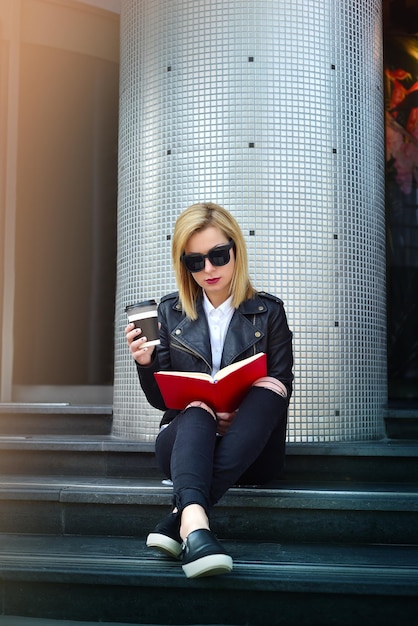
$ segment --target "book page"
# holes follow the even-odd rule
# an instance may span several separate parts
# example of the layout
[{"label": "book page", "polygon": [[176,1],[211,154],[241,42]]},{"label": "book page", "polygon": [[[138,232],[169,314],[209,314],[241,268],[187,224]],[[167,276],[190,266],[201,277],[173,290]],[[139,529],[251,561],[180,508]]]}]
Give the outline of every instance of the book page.
[{"label": "book page", "polygon": [[160,371],[156,373],[160,374],[159,375],[179,377],[183,378],[187,378],[197,380],[205,380],[209,382],[215,382],[211,375],[205,373],[193,372],[171,371]]},{"label": "book page", "polygon": [[227,376],[231,373],[244,367],[248,364],[262,357],[265,353],[259,353],[245,359],[229,365],[225,367],[218,371],[214,378],[215,382]]},{"label": "book page", "polygon": [[220,380],[226,377],[234,371],[241,369],[250,363],[262,357],[265,353],[259,353],[248,358],[229,365],[218,371],[215,377],[205,373],[176,371],[159,371],[158,374],[201,380],[206,380],[209,382],[215,383]]}]

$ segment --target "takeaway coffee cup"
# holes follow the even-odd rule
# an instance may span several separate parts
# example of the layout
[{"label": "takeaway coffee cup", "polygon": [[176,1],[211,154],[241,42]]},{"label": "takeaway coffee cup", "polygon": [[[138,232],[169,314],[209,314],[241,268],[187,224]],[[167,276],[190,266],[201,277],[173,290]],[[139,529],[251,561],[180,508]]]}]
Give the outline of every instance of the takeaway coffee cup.
[{"label": "takeaway coffee cup", "polygon": [[147,340],[142,347],[153,346],[160,344],[158,323],[157,316],[157,305],[155,300],[148,300],[146,301],[126,306],[125,311],[128,317],[128,321],[134,324],[136,328],[142,328],[142,336],[146,336]]}]

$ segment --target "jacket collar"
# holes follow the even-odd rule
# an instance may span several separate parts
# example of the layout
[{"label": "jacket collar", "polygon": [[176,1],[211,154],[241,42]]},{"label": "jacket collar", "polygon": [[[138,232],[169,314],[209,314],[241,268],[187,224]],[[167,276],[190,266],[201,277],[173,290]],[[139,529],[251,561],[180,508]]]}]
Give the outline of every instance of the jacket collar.
[{"label": "jacket collar", "polygon": [[[221,368],[233,362],[243,353],[260,341],[264,334],[260,327],[255,324],[256,316],[268,310],[261,298],[257,294],[254,299],[243,302],[235,312],[232,318],[226,335],[221,364]],[[193,321],[183,316],[178,325],[172,330],[171,335],[175,340],[204,360],[211,370],[212,362],[209,329],[203,306],[203,299],[201,296],[197,302],[198,319]],[[177,311],[181,310],[181,305],[178,299],[173,305],[173,309]]]},{"label": "jacket collar", "polygon": [[[266,305],[257,293],[256,293],[254,298],[245,301],[241,304],[237,310],[244,315],[259,314],[266,311],[267,309]],[[197,300],[197,311],[199,316],[204,313],[203,308],[203,295],[200,295]],[[173,309],[177,311],[181,310],[181,304],[179,298],[177,297],[173,304]]]}]

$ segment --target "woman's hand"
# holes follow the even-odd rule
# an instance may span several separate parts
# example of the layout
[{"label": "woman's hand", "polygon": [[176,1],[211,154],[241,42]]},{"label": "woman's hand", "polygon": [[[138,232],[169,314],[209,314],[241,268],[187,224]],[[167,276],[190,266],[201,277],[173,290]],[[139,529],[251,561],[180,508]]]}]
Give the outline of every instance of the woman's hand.
[{"label": "woman's hand", "polygon": [[126,326],[125,331],[128,346],[133,357],[138,364],[142,366],[146,366],[150,364],[152,359],[152,356],[155,346],[151,346],[143,347],[143,345],[147,339],[142,333],[141,329],[135,328],[135,324],[131,323]]},{"label": "woman's hand", "polygon": [[236,415],[237,411],[233,411],[235,412],[229,413],[225,412],[217,413],[217,433],[220,435],[225,435],[233,421]]}]

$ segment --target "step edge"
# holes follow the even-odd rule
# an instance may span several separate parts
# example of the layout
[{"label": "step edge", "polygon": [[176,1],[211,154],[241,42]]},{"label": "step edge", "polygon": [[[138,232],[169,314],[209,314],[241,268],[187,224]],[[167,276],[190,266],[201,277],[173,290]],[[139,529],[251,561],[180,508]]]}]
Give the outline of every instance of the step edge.
[{"label": "step edge", "polygon": [[[82,451],[86,450],[97,451],[135,453],[155,453],[155,442],[146,442],[134,440],[122,440],[109,435],[55,435],[35,434],[33,435],[0,435],[0,450],[15,449],[61,451],[71,450]],[[409,456],[413,458],[418,457],[418,440],[409,440],[398,439],[394,440],[381,440],[374,442],[290,442],[286,444],[286,456],[299,456],[303,455],[312,456],[346,457],[350,456],[363,457],[374,457]]]},{"label": "step edge", "polygon": [[[418,512],[418,487],[414,490],[400,491],[338,489],[293,488],[279,486],[273,489],[233,487],[222,497],[218,504],[219,509],[232,507],[236,509],[248,508],[301,509],[344,510],[406,512]],[[133,485],[125,486],[101,485],[97,482],[90,485],[35,483],[28,485],[18,482],[5,485],[0,483],[0,501],[28,501],[32,502],[55,501],[64,504],[82,504],[103,505],[108,504],[154,506],[169,506],[172,500],[172,488],[165,487]]]},{"label": "step edge", "polygon": [[[301,564],[276,562],[277,563],[262,563],[234,558],[234,571],[225,576],[192,581],[193,586],[232,588],[264,589],[267,581],[269,585],[269,591],[276,591],[285,587],[287,591],[308,588],[312,592],[359,594],[417,596],[418,568],[413,566],[396,567],[388,565],[370,566]],[[0,554],[0,576],[2,580],[49,582],[59,584],[102,584],[107,586],[111,584],[149,587],[154,585],[160,587],[172,586],[175,580],[177,586],[190,586],[190,582],[184,576],[178,563],[157,558],[119,559],[75,559],[71,562],[62,560],[60,567],[46,556],[37,558],[29,555],[22,555],[22,567],[14,554],[8,559]]]},{"label": "step edge", "polygon": [[46,402],[42,403],[8,403],[4,402],[0,404],[0,417],[8,413],[13,415],[20,414],[33,414],[38,416],[43,414],[66,415],[93,415],[98,414],[113,415],[113,404],[83,404],[77,405],[65,402],[51,403]]}]

